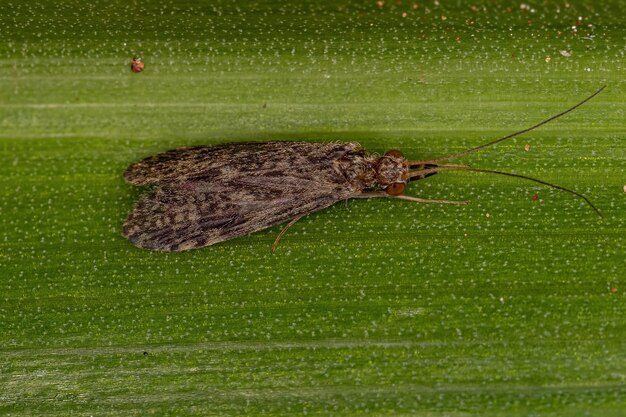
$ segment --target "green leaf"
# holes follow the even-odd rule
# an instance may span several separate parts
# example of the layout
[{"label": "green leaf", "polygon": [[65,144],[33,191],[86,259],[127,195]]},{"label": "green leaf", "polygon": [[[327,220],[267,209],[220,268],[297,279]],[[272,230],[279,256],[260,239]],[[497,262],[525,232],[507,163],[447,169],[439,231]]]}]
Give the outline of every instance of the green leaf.
[{"label": "green leaf", "polygon": [[[626,407],[626,192],[626,144],[623,17],[626,10],[624,1],[550,3],[351,1],[84,2],[0,2],[0,336],[0,415],[219,415],[622,416]],[[374,153],[396,148],[412,159],[432,158],[476,146],[534,124],[582,100],[604,84],[607,89],[583,107],[535,131],[454,161],[538,178],[584,193],[604,213],[603,220],[575,196],[519,179],[468,172],[442,173],[407,186],[407,195],[472,202],[464,207],[381,199],[353,200],[307,216],[288,230],[274,255],[269,250],[280,226],[189,253],[161,253],[138,250],[121,236],[122,223],[143,189],[124,184],[122,172],[133,161],[174,147],[251,140],[357,141]],[[146,62],[143,73],[129,71],[133,55]]]}]

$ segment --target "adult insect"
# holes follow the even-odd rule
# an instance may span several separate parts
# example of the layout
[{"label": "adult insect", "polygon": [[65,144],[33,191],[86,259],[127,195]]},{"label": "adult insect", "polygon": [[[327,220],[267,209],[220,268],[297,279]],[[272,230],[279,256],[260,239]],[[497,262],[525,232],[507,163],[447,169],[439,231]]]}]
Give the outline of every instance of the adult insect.
[{"label": "adult insect", "polygon": [[432,159],[422,160],[408,160],[397,150],[391,150],[380,156],[370,154],[356,143],[254,142],[180,148],[146,158],[129,166],[124,174],[126,181],[135,185],[152,185],[157,187],[141,197],[124,224],[123,235],[140,248],[165,251],[182,251],[211,245],[287,222],[272,246],[273,252],[286,230],[303,216],[351,198],[387,197],[421,203],[465,204],[465,201],[434,200],[404,195],[406,184],[411,181],[423,179],[443,171],[467,171],[504,175],[529,180],[550,187],[568,192],[582,199],[601,216],[600,212],[587,197],[575,191],[537,179],[518,174],[475,168],[462,164],[447,164],[441,162],[471,153],[533,130],[574,110],[601,92],[603,88],[566,110],[530,127],[468,150]]}]

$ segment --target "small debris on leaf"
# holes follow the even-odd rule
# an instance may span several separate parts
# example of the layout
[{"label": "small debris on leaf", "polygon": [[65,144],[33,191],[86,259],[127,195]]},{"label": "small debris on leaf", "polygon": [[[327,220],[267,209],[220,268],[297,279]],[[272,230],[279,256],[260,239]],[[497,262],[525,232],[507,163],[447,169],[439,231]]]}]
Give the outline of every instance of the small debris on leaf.
[{"label": "small debris on leaf", "polygon": [[145,65],[140,57],[133,57],[133,58],[130,64],[131,68],[132,73],[139,73],[143,71],[145,66]]}]

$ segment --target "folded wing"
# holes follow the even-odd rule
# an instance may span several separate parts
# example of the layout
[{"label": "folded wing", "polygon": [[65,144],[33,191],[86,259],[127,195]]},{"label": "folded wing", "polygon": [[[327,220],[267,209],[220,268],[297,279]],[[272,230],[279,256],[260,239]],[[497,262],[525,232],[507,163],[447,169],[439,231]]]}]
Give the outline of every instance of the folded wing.
[{"label": "folded wing", "polygon": [[242,142],[211,146],[202,146],[176,149],[146,158],[129,166],[124,174],[126,181],[132,184],[139,185],[161,184],[202,178],[219,182],[234,176],[255,175],[274,175],[288,166],[293,175],[303,177],[311,176],[321,165],[333,169],[333,162],[347,155],[364,153],[359,144],[332,144],[297,142]]},{"label": "folded wing", "polygon": [[180,148],[150,157],[129,166],[124,175],[128,182],[138,185],[158,184],[156,188],[141,197],[124,224],[124,235],[137,246],[148,249],[168,251],[179,251],[202,247],[254,232],[324,208],[362,192],[346,173],[343,167],[362,156],[364,152],[358,144],[329,144],[298,142],[249,142],[204,147]]},{"label": "folded wing", "polygon": [[355,193],[350,188],[336,184],[320,184],[316,181],[299,178],[282,176],[278,177],[255,178],[243,177],[218,182],[202,179],[164,185],[142,196],[124,224],[124,235],[136,246],[147,249],[166,251],[180,251],[203,247],[260,230],[327,207],[339,201],[352,197]]}]

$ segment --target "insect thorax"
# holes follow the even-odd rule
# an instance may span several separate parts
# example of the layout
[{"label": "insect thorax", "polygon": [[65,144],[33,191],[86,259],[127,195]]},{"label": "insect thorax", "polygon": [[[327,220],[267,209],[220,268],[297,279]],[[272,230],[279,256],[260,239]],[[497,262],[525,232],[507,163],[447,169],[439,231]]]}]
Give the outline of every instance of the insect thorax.
[{"label": "insect thorax", "polygon": [[401,156],[394,156],[386,155],[377,159],[376,164],[376,181],[378,185],[384,188],[395,183],[406,183],[405,175],[408,171],[405,158]]},{"label": "insect thorax", "polygon": [[396,183],[405,183],[403,176],[407,171],[404,157],[381,156],[381,157],[376,156],[352,155],[348,160],[344,159],[340,161],[340,168],[343,172],[344,176],[358,189],[362,189],[378,187],[385,188],[391,184]]}]

